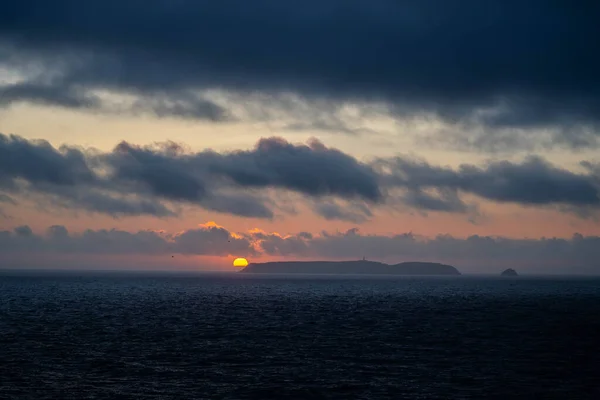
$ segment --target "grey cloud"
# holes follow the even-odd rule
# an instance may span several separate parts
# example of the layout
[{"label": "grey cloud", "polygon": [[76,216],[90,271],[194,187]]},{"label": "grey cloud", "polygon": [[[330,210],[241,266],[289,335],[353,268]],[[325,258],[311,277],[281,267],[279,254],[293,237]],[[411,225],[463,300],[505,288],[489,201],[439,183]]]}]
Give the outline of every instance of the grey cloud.
[{"label": "grey cloud", "polygon": [[[67,208],[80,208],[90,211],[104,213],[115,216],[124,215],[144,215],[167,216],[175,214],[158,201],[123,197],[122,193],[111,194],[103,193],[109,187],[90,166],[91,155],[78,148],[63,146],[57,149],[45,140],[31,141],[15,135],[7,136],[0,134],[0,179],[0,185],[6,189],[22,194],[32,191],[42,194],[55,204]],[[19,180],[26,181],[26,186],[21,185]]]},{"label": "grey cloud", "polygon": [[148,215],[159,217],[177,216],[177,213],[160,202],[153,199],[127,198],[108,195],[101,192],[100,191],[74,191],[68,192],[64,191],[60,192],[60,200],[55,203],[64,207],[64,208],[79,207],[89,211],[106,214],[114,217],[125,216]]},{"label": "grey cloud", "polygon": [[[108,230],[88,230],[79,235],[70,235],[66,238],[53,236],[54,241],[44,241],[50,251],[58,244],[63,245],[63,251],[68,253],[99,254],[150,254],[154,255],[167,253],[170,249],[169,243],[159,235],[150,231],[143,231],[131,233],[114,229]],[[72,246],[72,250],[68,250],[64,248],[65,244]]]},{"label": "grey cloud", "polygon": [[33,233],[30,227],[25,225],[23,226],[19,226],[14,229],[14,231],[17,236],[24,237],[29,237],[33,236]]},{"label": "grey cloud", "polygon": [[28,226],[17,227],[12,231],[0,231],[0,251],[18,261],[20,255],[47,254],[49,262],[52,254],[90,255],[115,255],[138,254],[161,256],[169,256],[175,254],[221,256],[232,255],[258,258],[262,254],[272,257],[311,259],[360,259],[365,255],[367,259],[387,262],[418,261],[443,262],[453,264],[463,272],[485,272],[498,273],[509,265],[522,272],[537,273],[600,273],[600,237],[575,234],[570,238],[513,239],[509,238],[474,235],[464,239],[445,235],[429,238],[407,233],[388,236],[382,235],[363,235],[355,228],[342,232],[313,235],[305,232],[285,236],[255,230],[247,233],[234,234],[225,228],[209,223],[198,228],[174,234],[151,231],[141,231],[133,233],[117,230],[89,230],[75,234],[71,233],[63,226],[52,226],[43,234],[34,234]]},{"label": "grey cloud", "polygon": [[243,256],[249,256],[256,253],[247,239],[232,236],[230,232],[221,227],[208,225],[176,234],[167,234],[151,231],[141,231],[133,233],[113,229],[109,230],[87,230],[79,234],[71,234],[64,226],[56,225],[48,228],[44,235],[35,235],[27,225],[15,228],[13,232],[7,231],[0,231],[0,248],[5,254],[14,253],[28,253],[79,254],[83,255],[90,254],[118,255],[131,254],[158,255],[170,255],[175,254],[221,256],[232,254]]},{"label": "grey cloud", "polygon": [[[293,131],[320,131],[328,133],[338,133],[355,136],[362,135],[375,135],[379,132],[364,126],[365,119],[370,117],[387,115],[387,109],[378,108],[366,103],[358,105],[353,105],[351,112],[344,110],[345,103],[333,103],[329,101],[312,101],[288,95],[283,95],[257,99],[262,107],[273,111],[272,119],[288,119],[292,121],[283,126],[283,129]],[[257,114],[250,109],[250,118],[254,118]]]},{"label": "grey cloud", "polygon": [[432,148],[461,151],[483,151],[495,154],[522,152],[546,151],[555,149],[577,151],[596,148],[600,145],[600,137],[598,127],[579,125],[575,122],[567,126],[550,125],[546,126],[514,127],[490,126],[475,118],[464,121],[444,122],[441,127],[433,128],[414,136],[415,144]]},{"label": "grey cloud", "polygon": [[[231,122],[235,121],[235,117],[224,107],[201,96],[183,93],[174,93],[166,95],[149,97],[139,96],[131,106],[130,111],[135,114],[142,113],[149,113],[159,117],[177,117],[185,119],[195,119],[206,120],[214,122]],[[120,111],[113,106],[112,111],[116,112]],[[104,107],[109,109],[109,106]]]},{"label": "grey cloud", "polygon": [[[12,180],[19,178],[35,183],[44,183],[62,186],[70,186],[79,184],[94,182],[95,176],[86,163],[86,156],[79,149],[64,147],[56,150],[51,144],[44,140],[30,141],[15,135],[6,136],[0,133],[0,177],[3,177],[7,185],[12,184]],[[0,183],[4,182],[0,178]]]},{"label": "grey cloud", "polygon": [[283,237],[279,235],[266,233],[256,233],[249,235],[250,238],[258,243],[263,253],[269,255],[279,256],[292,255],[303,256],[308,255],[309,245],[305,240],[307,235]]},{"label": "grey cloud", "polygon": [[187,168],[185,160],[181,160],[169,153],[170,148],[165,151],[158,151],[131,145],[126,142],[121,142],[107,158],[107,164],[112,168],[114,179],[126,181],[127,184],[143,184],[154,194],[174,200],[198,201],[206,195],[206,190],[200,177],[195,176],[193,171]]},{"label": "grey cloud", "polygon": [[50,239],[63,239],[68,238],[69,234],[68,230],[64,226],[60,225],[52,225],[54,226],[50,226],[47,230],[47,234]]},{"label": "grey cloud", "polygon": [[[315,139],[311,140],[307,145],[296,145],[276,137],[260,139],[254,149],[247,151],[237,151],[225,153],[218,153],[211,151],[187,154],[170,154],[168,150],[137,147],[124,142],[117,146],[114,152],[107,156],[107,161],[114,169],[116,178],[142,182],[156,193],[168,197],[190,200],[202,198],[205,194],[200,181],[218,178],[241,188],[282,188],[315,197],[329,195],[363,198],[368,201],[380,201],[382,196],[377,183],[377,176],[371,168],[339,150],[327,147]],[[186,190],[185,194],[177,190]]]},{"label": "grey cloud", "polygon": [[[17,203],[13,198],[5,194],[1,193],[0,194],[0,204],[3,203],[5,204],[16,205]],[[0,216],[4,219],[10,219],[9,215],[5,213],[2,207],[0,207]],[[2,185],[0,182],[0,187],[2,187]]]},{"label": "grey cloud", "polygon": [[600,184],[600,163],[596,163],[587,161],[583,161],[579,164],[592,174],[595,179],[596,182]]},{"label": "grey cloud", "polygon": [[382,198],[376,174],[369,166],[338,150],[329,148],[314,139],[306,145],[295,145],[278,138],[262,138],[253,150],[222,153],[207,151],[192,153],[173,143],[166,143],[150,147],[141,147],[123,142],[107,153],[64,146],[57,150],[45,141],[31,141],[15,136],[0,135],[0,179],[5,190],[23,193],[33,191],[52,198],[55,204],[68,208],[75,207],[111,215],[141,215],[172,216],[177,213],[162,202],[188,203],[212,210],[246,217],[273,218],[272,201],[265,195],[257,195],[256,191],[272,188],[291,191],[310,197],[334,196],[363,199],[370,202],[380,202]]},{"label": "grey cloud", "polygon": [[598,208],[600,204],[599,189],[596,178],[590,174],[580,174],[556,167],[538,157],[530,157],[521,163],[512,163],[507,161],[491,162],[484,168],[463,163],[457,170],[433,166],[423,161],[397,157],[390,160],[379,160],[375,163],[382,174],[387,185],[394,187],[402,187],[414,190],[429,188],[459,191],[470,193],[494,202],[509,202],[532,206],[557,205],[569,205],[575,207],[591,207]]},{"label": "grey cloud", "polygon": [[[274,188],[289,190],[311,197],[333,196],[361,198],[371,202],[379,202],[383,198],[378,186],[377,176],[370,167],[335,149],[329,148],[314,139],[306,145],[294,145],[281,138],[261,138],[253,150],[222,153],[208,151],[189,153],[174,145],[151,148],[143,148],[123,142],[111,153],[104,156],[116,180],[125,180],[130,185],[139,185],[148,189],[154,194],[168,199],[194,202],[208,209],[221,212],[227,212],[246,217],[271,218],[275,215],[268,206],[269,200],[252,195],[251,190]],[[246,191],[242,194],[223,194],[223,187]]]},{"label": "grey cloud", "polygon": [[313,196],[322,196],[329,195],[359,198],[369,201],[376,202],[382,200],[382,194],[379,189],[376,174],[371,168],[339,150],[327,147],[316,139],[312,139],[307,145],[294,145],[280,138],[261,138],[253,151],[241,151],[220,155],[216,153],[201,154],[210,161],[209,168],[211,173],[226,177],[238,185],[250,187],[279,187]]},{"label": "grey cloud", "polygon": [[13,103],[26,101],[34,103],[72,108],[95,108],[100,107],[101,101],[96,97],[88,93],[84,90],[77,90],[74,88],[56,87],[51,85],[39,84],[32,82],[28,82],[19,84],[0,86],[0,107],[10,105]]},{"label": "grey cloud", "polygon": [[189,154],[174,155],[159,149],[142,148],[123,142],[106,158],[109,165],[114,168],[116,178],[137,181],[146,185],[156,194],[177,199],[196,200],[205,196],[205,190],[202,184],[202,179],[215,178],[225,179],[238,187],[257,188],[278,187],[313,196],[330,195],[358,196],[374,201],[379,200],[381,196],[378,188],[376,175],[370,168],[351,157],[335,149],[328,148],[318,141],[313,141],[306,145],[295,145],[279,138],[262,138],[253,150],[219,154],[211,151]]},{"label": "grey cloud", "polygon": [[44,141],[30,141],[17,136],[0,135],[0,187],[7,193],[22,195],[34,193],[64,208],[82,209],[117,216],[138,215],[173,216],[178,214],[177,206],[192,205],[219,212],[254,218],[274,218],[276,209],[288,214],[295,212],[284,200],[278,202],[270,191],[288,192],[300,196],[300,201],[308,201],[316,213],[330,220],[334,219],[361,222],[371,217],[371,208],[403,206],[422,211],[449,212],[477,215],[477,205],[465,203],[462,195],[467,194],[500,203],[508,202],[528,206],[554,207],[559,210],[573,212],[583,217],[595,215],[600,208],[598,166],[590,162],[581,162],[586,173],[578,173],[557,167],[538,157],[531,157],[520,163],[497,161],[480,166],[465,164],[456,169],[438,166],[401,156],[364,162],[314,139],[305,144],[293,144],[277,137],[261,138],[253,149],[219,153],[208,150],[194,153],[172,142],[143,147],[123,142],[109,152],[63,146],[57,149]]},{"label": "grey cloud", "polygon": [[288,124],[285,128],[286,130],[295,131],[311,131],[315,130],[327,132],[339,133],[343,133],[352,135],[356,135],[366,133],[372,133],[372,131],[367,129],[361,128],[353,128],[344,123],[333,122],[319,121],[307,121],[303,122],[296,122]]},{"label": "grey cloud", "polygon": [[121,114],[126,112],[132,115],[141,115],[146,114],[153,115],[159,118],[172,117],[186,119],[193,119],[206,120],[214,122],[232,122],[236,120],[226,108],[198,95],[188,94],[181,91],[164,94],[156,94],[152,97],[148,97],[141,94],[127,93],[135,98],[132,102],[118,101],[100,97],[94,93],[93,89],[83,85],[66,85],[55,82],[51,84],[33,81],[22,83],[0,85],[0,107],[8,107],[18,103],[27,102],[37,104],[92,111],[110,114]]},{"label": "grey cloud", "polygon": [[267,199],[263,199],[247,194],[233,194],[229,195],[225,194],[215,194],[217,195],[212,195],[203,200],[202,205],[204,208],[223,213],[235,213],[235,215],[252,218],[258,218],[271,219],[275,216],[273,212],[266,204],[271,203]]},{"label": "grey cloud", "polygon": [[357,223],[361,223],[367,221],[372,215],[372,214],[368,207],[363,204],[358,203],[344,204],[334,201],[324,200],[316,202],[313,206],[313,211],[322,217],[326,220],[339,220]]},{"label": "grey cloud", "polygon": [[378,135],[384,132],[379,128],[367,127],[368,120],[383,117],[391,118],[389,108],[384,105],[365,102],[337,102],[324,98],[307,98],[294,93],[250,93],[220,92],[221,101],[233,110],[238,120],[261,123],[266,123],[269,128],[295,132],[314,131],[319,131],[330,134],[342,134],[354,136]]},{"label": "grey cloud", "polygon": [[13,205],[16,205],[17,203],[13,198],[5,194],[0,193],[0,203],[5,203]]},{"label": "grey cloud", "polygon": [[[598,2],[492,0],[484,3],[474,0],[452,4],[443,0],[413,2],[352,0],[315,0],[286,4],[265,0],[253,1],[251,7],[243,0],[208,2],[149,0],[142,7],[135,0],[76,2],[69,0],[52,1],[52,6],[41,0],[27,0],[6,4],[0,17],[0,39],[6,50],[5,63],[19,70],[34,65],[46,70],[67,93],[74,88],[121,90],[148,98],[179,98],[189,90],[221,89],[243,93],[272,93],[293,92],[309,99],[328,99],[334,101],[385,101],[401,113],[433,113],[449,121],[468,121],[474,118],[484,126],[509,128],[561,127],[556,139],[574,147],[598,137],[600,86],[596,71],[600,69],[600,60],[591,38],[600,36],[596,17],[600,12]],[[204,108],[198,99],[196,105],[158,107],[161,112],[192,116]],[[37,96],[69,104],[69,96]],[[43,84],[46,76],[40,71],[29,84]],[[479,115],[480,109],[497,108],[494,114]],[[221,112],[206,111],[208,118]]]},{"label": "grey cloud", "polygon": [[224,228],[216,226],[210,226],[200,229],[188,230],[176,236],[174,240],[177,251],[185,254],[208,254],[222,256],[230,254],[241,256],[246,256],[255,254],[254,250],[247,239],[232,236],[230,232]]},{"label": "grey cloud", "polygon": [[418,189],[409,190],[402,198],[405,204],[418,210],[422,210],[448,212],[454,212],[463,213],[468,211],[471,208],[461,200],[456,190],[441,189],[439,195],[432,195]]}]

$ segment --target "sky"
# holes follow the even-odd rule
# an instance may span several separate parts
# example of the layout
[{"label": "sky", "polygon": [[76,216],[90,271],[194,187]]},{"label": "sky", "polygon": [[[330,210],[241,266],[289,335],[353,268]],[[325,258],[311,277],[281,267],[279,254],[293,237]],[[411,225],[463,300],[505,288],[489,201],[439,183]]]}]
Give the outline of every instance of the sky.
[{"label": "sky", "polygon": [[112,268],[231,270],[234,257],[247,257],[250,262],[299,259],[368,259],[392,263],[417,260],[449,263],[466,273],[498,273],[507,266],[531,273],[600,273],[600,78],[600,57],[593,40],[600,35],[599,2],[557,0],[421,1],[365,0],[243,1],[141,0],[24,0],[7,2],[0,16],[0,268]]}]

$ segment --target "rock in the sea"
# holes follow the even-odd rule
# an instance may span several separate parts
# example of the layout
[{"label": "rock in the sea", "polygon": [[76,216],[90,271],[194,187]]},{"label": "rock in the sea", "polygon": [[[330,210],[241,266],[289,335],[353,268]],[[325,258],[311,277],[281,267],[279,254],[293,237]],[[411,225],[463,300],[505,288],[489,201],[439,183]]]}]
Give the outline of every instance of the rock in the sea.
[{"label": "rock in the sea", "polygon": [[507,269],[500,274],[503,276],[518,276],[517,272],[513,269],[511,268],[509,268]]}]

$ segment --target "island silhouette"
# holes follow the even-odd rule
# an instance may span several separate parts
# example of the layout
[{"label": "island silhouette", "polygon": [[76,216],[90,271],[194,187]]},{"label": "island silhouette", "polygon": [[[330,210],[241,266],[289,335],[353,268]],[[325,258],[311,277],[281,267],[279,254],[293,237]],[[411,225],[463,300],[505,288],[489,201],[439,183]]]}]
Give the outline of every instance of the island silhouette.
[{"label": "island silhouette", "polygon": [[290,274],[294,273],[313,274],[379,274],[402,275],[462,275],[454,266],[439,263],[423,262],[405,262],[397,264],[389,264],[373,261],[362,260],[354,261],[295,261],[252,263],[238,272],[243,273],[283,273]]},{"label": "island silhouette", "polygon": [[505,270],[501,273],[501,276],[518,276],[517,272],[513,269],[511,268],[509,268]]}]

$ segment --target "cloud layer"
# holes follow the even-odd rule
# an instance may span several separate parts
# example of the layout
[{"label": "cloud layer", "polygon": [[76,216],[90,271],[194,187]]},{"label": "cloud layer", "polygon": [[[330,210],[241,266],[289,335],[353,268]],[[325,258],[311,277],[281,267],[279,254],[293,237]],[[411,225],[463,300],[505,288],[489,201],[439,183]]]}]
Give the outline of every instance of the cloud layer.
[{"label": "cloud layer", "polygon": [[580,163],[586,172],[577,173],[554,166],[539,157],[531,157],[519,163],[505,161],[488,163],[482,166],[463,164],[457,169],[435,166],[423,161],[403,156],[362,161],[313,139],[306,144],[294,144],[277,137],[260,139],[253,149],[220,153],[209,150],[192,152],[175,143],[167,142],[144,147],[122,142],[109,152],[70,146],[55,148],[45,141],[31,141],[15,135],[7,136],[0,134],[0,178],[1,202],[7,204],[16,202],[10,195],[26,195],[51,205],[119,216],[146,215],[164,217],[177,215],[182,206],[193,206],[249,218],[273,218],[276,213],[282,214],[295,212],[270,194],[272,190],[299,195],[314,212],[328,220],[365,221],[373,215],[372,210],[399,206],[422,211],[461,213],[472,217],[478,213],[477,204],[463,200],[466,195],[495,203],[510,203],[528,207],[544,207],[577,213],[581,216],[594,216],[600,208],[598,165],[590,162]]},{"label": "cloud layer", "polygon": [[0,232],[0,246],[3,252],[9,253],[32,252],[49,253],[122,255],[129,254],[164,255],[177,254],[219,256],[225,256],[229,254],[236,254],[251,255],[256,254],[248,239],[237,237],[225,229],[213,223],[207,223],[196,228],[175,234],[153,231],[141,231],[134,233],[117,230],[87,230],[80,234],[70,234],[64,226],[57,225],[49,227],[44,235],[35,235],[28,226],[18,226],[13,232],[7,231]]},{"label": "cloud layer", "polygon": [[273,189],[293,192],[311,198],[339,197],[346,199],[360,199],[370,203],[377,203],[383,200],[376,174],[371,167],[340,151],[327,147],[315,139],[305,145],[295,145],[278,138],[267,138],[259,140],[254,149],[220,153],[208,150],[196,153],[188,152],[178,145],[169,142],[143,148],[123,141],[111,152],[105,153],[93,150],[66,146],[55,148],[45,141],[30,141],[14,135],[0,135],[0,188],[8,192],[40,194],[45,200],[64,207],[73,207],[113,215],[138,215],[171,216],[176,214],[175,205],[193,205],[214,211],[255,218],[274,218],[275,201],[266,195],[266,190]]},{"label": "cloud layer", "polygon": [[[579,174],[553,166],[540,157],[528,157],[523,163],[514,163],[506,161],[491,162],[483,167],[463,163],[457,170],[433,166],[424,161],[398,157],[390,159],[376,161],[379,170],[388,172],[382,172],[386,185],[394,187],[405,187],[411,190],[409,197],[411,203],[417,207],[436,209],[459,210],[464,206],[456,195],[458,191],[472,194],[490,201],[501,203],[513,203],[528,206],[563,205],[594,209],[600,207],[600,199],[597,172],[586,163],[581,164],[590,172],[586,174]],[[424,189],[440,189],[446,198],[433,202],[430,197],[421,195]]]},{"label": "cloud layer", "polygon": [[[485,2],[469,0],[454,4],[441,0],[412,2],[384,0],[314,0],[285,4],[270,0],[254,0],[251,6],[243,0],[211,1],[130,0],[120,1],[58,1],[26,0],[7,3],[0,18],[0,65],[23,76],[0,88],[2,102],[31,101],[68,107],[112,110],[128,108],[132,112],[152,111],[157,114],[222,121],[235,120],[227,105],[214,100],[206,91],[217,90],[249,94],[257,91],[275,96],[289,92],[311,100],[383,102],[394,116],[433,115],[462,127],[509,131],[536,128],[551,133],[552,141],[574,147],[597,145],[600,108],[600,57],[593,44],[600,31],[596,16],[600,14],[600,5],[596,2],[494,0]],[[452,140],[483,146],[490,142],[483,137],[463,138],[457,128]],[[129,96],[126,102],[107,100],[102,90]],[[331,128],[331,121],[316,119],[303,124]],[[510,135],[504,144],[526,139],[520,134]]]},{"label": "cloud layer", "polygon": [[512,266],[532,272],[587,273],[600,273],[600,237],[576,234],[570,239],[549,238],[533,239],[512,239],[497,237],[472,236],[464,239],[443,235],[428,239],[408,233],[391,236],[375,235],[361,235],[357,228],[343,232],[324,232],[319,235],[304,233],[283,236],[278,234],[255,230],[243,233],[234,233],[213,223],[207,223],[196,228],[174,234],[152,231],[129,232],[116,230],[88,230],[78,234],[69,233],[64,226],[52,226],[42,235],[34,234],[28,226],[17,227],[12,231],[0,231],[0,250],[7,255],[27,255],[43,254],[50,255],[139,255],[166,256],[175,255],[226,256],[242,256],[258,259],[263,255],[271,258],[336,259],[359,259],[366,255],[368,259],[395,262],[415,260],[445,262],[453,264],[463,271],[476,272],[495,272],[498,268]]}]

